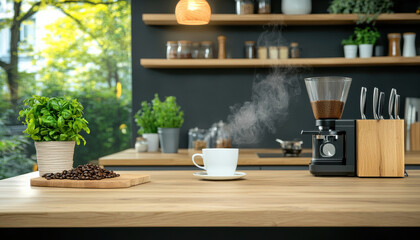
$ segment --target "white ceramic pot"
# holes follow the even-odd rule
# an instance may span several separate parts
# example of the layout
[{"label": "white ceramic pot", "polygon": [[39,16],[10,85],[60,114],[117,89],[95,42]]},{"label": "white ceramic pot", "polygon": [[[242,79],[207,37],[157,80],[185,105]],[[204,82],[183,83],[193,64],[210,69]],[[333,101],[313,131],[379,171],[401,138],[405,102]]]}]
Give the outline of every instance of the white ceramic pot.
[{"label": "white ceramic pot", "polygon": [[311,13],[312,8],[312,4],[311,0],[282,0],[282,10],[283,14],[307,14]]},{"label": "white ceramic pot", "polygon": [[148,152],[157,152],[159,149],[159,137],[158,133],[145,133],[141,135],[146,139],[147,139],[148,147]]},{"label": "white ceramic pot", "polygon": [[404,40],[403,51],[403,56],[406,57],[414,57],[416,56],[415,41],[416,34],[414,33],[404,33],[403,36]]},{"label": "white ceramic pot", "polygon": [[359,54],[360,58],[371,58],[373,53],[373,45],[371,44],[360,44],[359,47]]},{"label": "white ceramic pot", "polygon": [[357,56],[357,49],[358,49],[357,45],[344,45],[344,54],[345,58],[356,58]]},{"label": "white ceramic pot", "polygon": [[69,170],[73,168],[73,160],[75,144],[75,141],[48,141],[46,142],[35,142],[35,145],[37,157],[37,163],[40,176],[46,173],[54,173],[61,172],[64,170]]}]

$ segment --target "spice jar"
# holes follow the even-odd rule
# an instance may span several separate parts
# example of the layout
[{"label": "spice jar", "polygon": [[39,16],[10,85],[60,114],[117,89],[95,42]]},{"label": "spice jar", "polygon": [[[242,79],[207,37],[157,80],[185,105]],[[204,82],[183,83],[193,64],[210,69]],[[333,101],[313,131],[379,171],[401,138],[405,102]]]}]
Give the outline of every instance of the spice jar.
[{"label": "spice jar", "polygon": [[231,137],[226,125],[224,122],[220,121],[217,126],[218,128],[217,135],[216,148],[232,148]]},{"label": "spice jar", "polygon": [[213,42],[211,41],[203,41],[202,43],[201,41],[200,58],[207,59],[212,59],[214,55],[213,44]]},{"label": "spice jar", "polygon": [[191,41],[181,40],[183,41],[178,41],[178,45],[177,56],[178,59],[191,59],[192,57],[192,43]]},{"label": "spice jar", "polygon": [[137,152],[147,152],[148,148],[148,143],[146,139],[141,137],[139,137],[136,139],[135,148]]},{"label": "spice jar", "polygon": [[258,13],[261,14],[267,14],[271,13],[271,0],[258,0]]},{"label": "spice jar", "polygon": [[399,33],[390,33],[388,34],[389,46],[389,50],[388,55],[391,56],[401,56],[400,43],[401,38],[401,34]]},{"label": "spice jar", "polygon": [[201,150],[204,148],[210,147],[209,146],[209,137],[208,130],[195,128],[189,130],[189,149]]},{"label": "spice jar", "polygon": [[236,12],[238,15],[249,14],[253,14],[254,12],[254,4],[252,0],[236,0]]},{"label": "spice jar", "polygon": [[272,59],[278,59],[279,57],[278,51],[278,47],[276,46],[270,46],[269,49],[269,58]]},{"label": "spice jar", "polygon": [[199,58],[200,44],[199,42],[193,42],[192,45],[192,54],[191,54],[193,59],[195,59]]},{"label": "spice jar", "polygon": [[245,44],[245,58],[249,59],[256,58],[256,45],[255,41],[246,41]]},{"label": "spice jar", "polygon": [[267,47],[263,46],[259,46],[258,49],[258,58],[261,59],[267,59]]},{"label": "spice jar", "polygon": [[300,57],[300,53],[299,46],[297,42],[292,42],[290,45],[290,57],[293,58],[298,58]]},{"label": "spice jar", "polygon": [[404,41],[403,52],[403,56],[406,57],[412,57],[416,56],[415,42],[416,34],[417,33],[411,32],[407,32],[403,34]]},{"label": "spice jar", "polygon": [[286,46],[281,46],[280,45],[279,50],[280,59],[287,59],[289,56],[289,48]]},{"label": "spice jar", "polygon": [[176,59],[177,57],[178,45],[176,41],[168,41],[167,44],[167,51],[166,53],[167,59]]}]

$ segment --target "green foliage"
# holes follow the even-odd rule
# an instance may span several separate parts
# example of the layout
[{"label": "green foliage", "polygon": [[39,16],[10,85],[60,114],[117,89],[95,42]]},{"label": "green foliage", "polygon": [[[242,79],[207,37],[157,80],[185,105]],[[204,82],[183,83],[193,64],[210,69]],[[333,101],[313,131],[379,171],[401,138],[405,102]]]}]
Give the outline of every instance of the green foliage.
[{"label": "green foliage", "polygon": [[24,101],[25,108],[20,111],[18,119],[24,119],[23,124],[28,126],[25,131],[34,141],[76,141],[78,146],[80,143],[80,138],[86,144],[85,139],[78,133],[83,130],[89,134],[90,130],[87,126],[88,122],[83,117],[83,106],[75,99],[67,100],[61,97],[54,97],[50,98],[35,95],[31,98],[29,98]]},{"label": "green foliage", "polygon": [[329,9],[328,7],[328,12],[335,14],[349,14],[353,13],[358,14],[359,18],[358,23],[370,23],[377,19],[378,16],[382,13],[393,13],[392,8],[394,4],[392,0],[333,0],[330,4]]},{"label": "green foliage", "polygon": [[153,110],[155,114],[156,118],[156,124],[158,128],[180,128],[184,121],[184,113],[181,109],[177,104],[174,96],[167,96],[164,102],[162,102],[157,94],[155,94],[155,98],[152,100]]},{"label": "green foliage", "polygon": [[[26,149],[29,147],[30,143],[28,139],[22,135],[11,135],[8,130],[6,125],[4,123],[3,119],[0,119],[0,179],[7,178],[26,173],[31,172],[35,163],[34,158],[29,156]],[[5,116],[3,114],[2,118]]]},{"label": "green foliage", "polygon": [[368,26],[369,27],[361,28],[356,27],[354,33],[356,41],[356,42],[358,45],[363,44],[370,44],[374,45],[379,37],[380,39],[380,34],[378,30],[376,28],[372,28]]},{"label": "green foliage", "polygon": [[346,45],[357,45],[357,42],[354,34],[353,34],[347,39],[343,39],[341,43],[343,46]]},{"label": "green foliage", "polygon": [[157,133],[156,118],[155,114],[150,105],[147,101],[143,101],[141,104],[141,109],[138,110],[134,117],[137,124],[140,128],[138,131],[138,134],[141,135],[144,133]]}]

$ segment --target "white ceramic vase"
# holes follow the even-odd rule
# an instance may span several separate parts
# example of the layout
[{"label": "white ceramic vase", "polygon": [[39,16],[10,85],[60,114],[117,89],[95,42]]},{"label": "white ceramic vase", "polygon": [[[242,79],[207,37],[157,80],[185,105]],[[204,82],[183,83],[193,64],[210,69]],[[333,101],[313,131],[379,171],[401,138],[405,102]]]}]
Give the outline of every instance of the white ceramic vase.
[{"label": "white ceramic vase", "polygon": [[373,53],[373,44],[360,44],[359,47],[359,54],[360,58],[371,58]]},{"label": "white ceramic vase", "polygon": [[357,49],[358,49],[357,45],[344,45],[344,54],[345,58],[356,58],[357,56]]},{"label": "white ceramic vase", "polygon": [[45,142],[35,142],[35,145],[37,157],[37,163],[40,176],[46,173],[54,173],[61,172],[64,170],[69,170],[73,168],[73,160],[75,144],[75,141],[47,141]]},{"label": "white ceramic vase", "polygon": [[406,57],[414,57],[416,56],[415,41],[416,34],[414,33],[404,33],[403,36],[404,40],[403,51],[403,56]]},{"label": "white ceramic vase", "polygon": [[312,4],[311,0],[282,0],[282,10],[283,14],[307,14],[311,13],[312,9]]},{"label": "white ceramic vase", "polygon": [[145,133],[141,135],[147,140],[148,146],[148,152],[157,152],[159,149],[159,137],[158,133]]}]

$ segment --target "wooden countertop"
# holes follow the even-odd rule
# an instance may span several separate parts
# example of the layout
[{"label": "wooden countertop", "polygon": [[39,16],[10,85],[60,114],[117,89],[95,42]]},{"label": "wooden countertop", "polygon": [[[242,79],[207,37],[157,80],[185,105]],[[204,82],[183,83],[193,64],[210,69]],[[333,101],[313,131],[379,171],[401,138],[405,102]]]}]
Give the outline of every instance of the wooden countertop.
[{"label": "wooden countertop", "polygon": [[198,179],[192,175],[194,171],[141,171],[151,175],[151,182],[129,188],[117,189],[86,189],[35,187],[30,187],[30,178],[36,177],[36,172],[0,181],[0,227],[190,227],[233,226],[240,227],[255,226],[259,227],[282,226],[341,226],[345,227],[360,226],[376,227],[381,226],[420,226],[420,170],[408,170],[409,177],[402,178],[313,177],[308,171],[255,171],[249,170],[245,179],[232,181],[207,181]]},{"label": "wooden countertop", "polygon": [[[135,149],[128,149],[123,151],[99,158],[99,165],[104,166],[193,166],[191,158],[194,153],[199,153],[202,151],[196,150],[180,149],[177,154],[167,154],[159,152],[153,153],[146,152],[142,153],[137,153]],[[304,166],[309,165],[312,157],[276,157],[262,158],[258,157],[257,153],[271,153],[280,154],[282,153],[281,149],[240,149],[238,165],[259,166]],[[420,151],[418,152],[407,152],[405,156],[406,165],[420,165]],[[311,153],[311,149],[304,149],[301,153]],[[201,158],[197,158],[197,163],[202,164]]]}]

